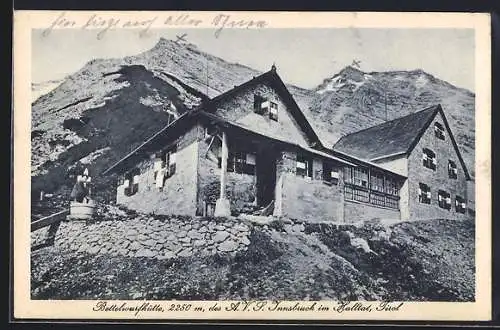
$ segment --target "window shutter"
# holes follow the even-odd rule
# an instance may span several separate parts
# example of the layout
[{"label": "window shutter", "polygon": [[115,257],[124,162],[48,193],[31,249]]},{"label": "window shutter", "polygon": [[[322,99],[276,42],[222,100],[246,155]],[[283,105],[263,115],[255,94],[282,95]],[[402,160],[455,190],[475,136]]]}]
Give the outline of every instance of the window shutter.
[{"label": "window shutter", "polygon": [[156,177],[156,181],[155,185],[157,188],[161,188],[163,187],[164,177],[164,171],[160,170],[157,175]]},{"label": "window shutter", "polygon": [[154,171],[157,172],[161,170],[163,163],[164,162],[160,159],[156,159],[154,162]]},{"label": "window shutter", "polygon": [[247,155],[246,153],[246,163],[250,165],[255,165],[256,163],[256,156],[253,154],[248,153]]}]

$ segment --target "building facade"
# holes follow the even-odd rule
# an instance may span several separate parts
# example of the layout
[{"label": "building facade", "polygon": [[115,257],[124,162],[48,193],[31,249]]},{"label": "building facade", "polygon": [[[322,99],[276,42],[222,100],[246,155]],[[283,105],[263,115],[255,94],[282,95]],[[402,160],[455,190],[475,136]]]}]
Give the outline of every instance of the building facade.
[{"label": "building facade", "polygon": [[[401,220],[413,220],[435,218],[452,218],[461,219],[470,217],[473,213],[472,197],[471,179],[454,138],[442,108],[438,105],[370,128],[366,130],[347,135],[338,141],[334,148],[339,151],[350,152],[390,170],[407,177],[400,191]],[[376,148],[369,140],[387,146],[385,149]],[[358,146],[352,149],[353,144]]]},{"label": "building facade", "polygon": [[[435,215],[422,210],[423,205],[415,203],[414,185],[425,174],[421,168],[413,167],[414,158],[418,157],[418,150],[430,143],[431,136],[420,139],[423,143],[405,159],[399,158],[374,162],[345,151],[325,148],[273,68],[269,71],[203,104],[198,108],[185,114],[153,136],[105,172],[117,172],[121,177],[117,186],[117,203],[142,212],[161,214],[179,214],[205,216],[224,216],[244,213],[281,216],[311,221],[350,222],[379,218],[388,219],[407,219],[416,215],[423,217]],[[459,170],[453,187],[444,186],[450,194],[459,196],[464,176]],[[430,145],[438,154],[444,151],[434,145]],[[436,180],[443,172],[435,170]]]}]

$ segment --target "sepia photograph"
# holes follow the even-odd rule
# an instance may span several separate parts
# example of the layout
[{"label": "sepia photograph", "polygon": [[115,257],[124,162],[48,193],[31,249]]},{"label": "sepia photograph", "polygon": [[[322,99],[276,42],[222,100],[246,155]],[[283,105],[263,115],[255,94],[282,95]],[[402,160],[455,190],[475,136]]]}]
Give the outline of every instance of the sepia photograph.
[{"label": "sepia photograph", "polygon": [[[321,310],[320,301],[336,302],[331,309],[350,311],[397,311],[410,302],[477,303],[478,221],[490,221],[476,213],[477,171],[478,72],[477,31],[470,27],[376,27],[352,26],[267,28],[265,19],[233,20],[230,14],[214,13],[207,22],[191,13],[163,14],[128,25],[122,20],[87,14],[82,24],[71,20],[70,12],[55,12],[46,25],[29,28],[30,65],[29,132],[30,181],[25,200],[30,219],[14,219],[28,224],[29,301],[94,301],[91,310],[126,310],[132,305],[113,305],[113,301],[147,302],[144,311],[190,312],[194,301],[244,301],[271,312]],[[173,301],[161,308],[157,301]]]}]

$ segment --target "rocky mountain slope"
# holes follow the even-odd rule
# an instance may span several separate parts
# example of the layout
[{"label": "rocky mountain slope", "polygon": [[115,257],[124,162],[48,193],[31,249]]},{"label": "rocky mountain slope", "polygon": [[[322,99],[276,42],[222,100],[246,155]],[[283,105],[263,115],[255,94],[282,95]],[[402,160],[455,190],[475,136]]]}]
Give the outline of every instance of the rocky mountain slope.
[{"label": "rocky mountain slope", "polygon": [[39,97],[48,93],[58,86],[64,80],[62,79],[60,80],[51,80],[42,82],[32,83],[31,86],[31,96],[32,102],[36,101]]},{"label": "rocky mountain slope", "polygon": [[[140,54],[119,59],[96,59],[89,62],[77,72],[69,75],[52,90],[36,99],[32,105],[32,191],[36,196],[41,189],[48,192],[65,194],[73,182],[75,173],[88,166],[95,179],[103,170],[181,114],[199,104],[203,99],[215,96],[259,74],[257,70],[235,63],[230,63],[201,51],[193,44],[179,44],[163,38],[152,49]],[[474,141],[474,93],[457,88],[422,71],[365,73],[351,67],[347,67],[312,90],[289,85],[289,89],[327,146],[331,146],[340,136],[426,107],[440,102],[448,116],[469,168],[473,173]],[[95,183],[105,188],[112,178],[103,178]]]},{"label": "rocky mountain slope", "polygon": [[[32,299],[79,299],[242,300],[250,299],[267,300],[277,299],[281,300],[454,301],[473,301],[475,287],[474,254],[474,223],[470,221],[444,220],[415,221],[392,224],[374,221],[356,225],[314,224],[290,224],[283,218],[270,223],[251,225],[248,247],[235,253],[217,252],[213,254],[193,253],[158,259],[152,257],[117,255],[109,252],[108,241],[94,240],[93,253],[82,251],[80,244],[69,244],[67,248],[55,246],[34,251],[31,258],[31,287]],[[139,215],[121,216],[107,214],[100,227],[108,226],[111,231],[121,221],[133,221]],[[186,219],[186,223],[199,223],[207,219]],[[148,223],[159,220],[159,216],[149,215]],[[231,219],[218,219],[224,224]]]},{"label": "rocky mountain slope", "polygon": [[309,115],[317,127],[323,134],[324,143],[328,146],[333,145],[341,136],[390,120],[397,118],[439,103],[443,108],[470,172],[474,175],[475,121],[475,95],[470,91],[456,87],[421,70],[381,72],[364,72],[354,67],[348,66],[332,77],[327,79],[314,90],[316,94],[309,107]]}]

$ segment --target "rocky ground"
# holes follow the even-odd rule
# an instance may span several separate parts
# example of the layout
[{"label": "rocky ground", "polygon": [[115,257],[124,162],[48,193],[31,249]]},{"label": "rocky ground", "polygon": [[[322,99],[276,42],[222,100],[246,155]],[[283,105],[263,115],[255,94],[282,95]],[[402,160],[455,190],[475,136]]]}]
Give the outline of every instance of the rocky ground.
[{"label": "rocky ground", "polygon": [[31,286],[33,299],[163,299],[207,300],[230,299],[373,300],[474,301],[474,224],[468,221],[437,220],[384,224],[379,221],[357,225],[305,224],[293,223],[285,218],[270,223],[251,226],[248,248],[231,253],[195,254],[183,257],[179,256],[161,260],[146,257],[93,254],[50,246],[31,253]]}]

